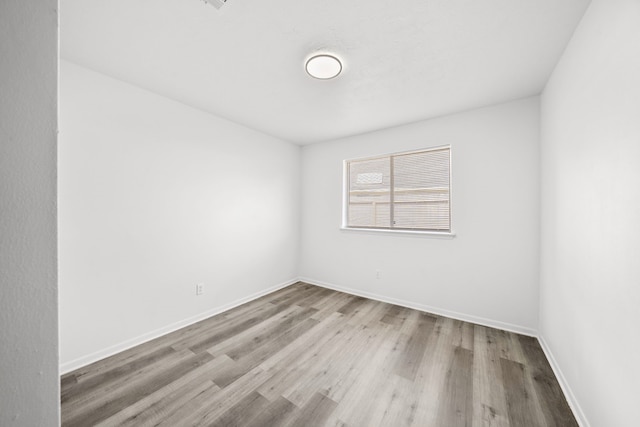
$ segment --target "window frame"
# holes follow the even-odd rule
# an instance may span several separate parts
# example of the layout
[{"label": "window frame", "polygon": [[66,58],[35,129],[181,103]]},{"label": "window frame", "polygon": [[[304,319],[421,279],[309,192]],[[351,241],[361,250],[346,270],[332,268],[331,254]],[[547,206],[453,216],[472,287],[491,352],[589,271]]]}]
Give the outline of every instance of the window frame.
[{"label": "window frame", "polygon": [[[347,231],[396,234],[421,235],[434,237],[451,238],[455,236],[453,228],[453,212],[452,208],[453,190],[452,174],[453,152],[452,148],[450,144],[406,151],[383,154],[372,156],[347,159],[343,160],[343,187],[342,210],[342,222],[340,230]],[[350,162],[375,160],[388,158],[390,160],[391,174],[390,193],[391,201],[389,201],[393,210],[393,162],[391,159],[396,156],[407,155],[435,151],[445,150],[446,148],[449,152],[449,230],[443,230],[411,228],[394,228],[390,225],[389,227],[381,227],[349,226],[348,222],[350,194]]]}]

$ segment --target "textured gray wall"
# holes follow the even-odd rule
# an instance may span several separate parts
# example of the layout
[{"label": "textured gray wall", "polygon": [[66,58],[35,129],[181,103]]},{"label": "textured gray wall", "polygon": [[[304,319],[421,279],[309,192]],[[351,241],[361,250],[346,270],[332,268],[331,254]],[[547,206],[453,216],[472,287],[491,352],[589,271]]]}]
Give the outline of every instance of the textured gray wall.
[{"label": "textured gray wall", "polygon": [[54,426],[59,424],[58,342],[56,232],[56,137],[57,115],[57,0],[30,2],[3,0],[0,6],[0,426]]}]

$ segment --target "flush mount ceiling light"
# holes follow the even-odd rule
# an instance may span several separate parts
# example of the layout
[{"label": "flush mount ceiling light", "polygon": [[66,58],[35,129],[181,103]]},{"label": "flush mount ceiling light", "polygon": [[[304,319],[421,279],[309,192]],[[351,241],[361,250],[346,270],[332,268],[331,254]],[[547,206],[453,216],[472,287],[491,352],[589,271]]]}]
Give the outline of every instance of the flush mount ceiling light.
[{"label": "flush mount ceiling light", "polygon": [[342,72],[342,63],[337,57],[329,54],[317,54],[308,59],[305,66],[307,73],[314,78],[325,80],[337,77]]}]

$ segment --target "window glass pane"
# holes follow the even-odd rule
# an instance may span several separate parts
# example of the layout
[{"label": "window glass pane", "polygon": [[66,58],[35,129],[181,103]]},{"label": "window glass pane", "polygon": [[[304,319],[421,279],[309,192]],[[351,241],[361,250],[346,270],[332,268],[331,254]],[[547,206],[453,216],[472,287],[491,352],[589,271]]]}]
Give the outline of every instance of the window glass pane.
[{"label": "window glass pane", "polygon": [[346,213],[347,217],[347,227],[355,227],[444,231],[451,231],[450,208],[450,148],[447,147],[414,152],[394,154],[373,159],[354,160],[347,162],[348,189]]},{"label": "window glass pane", "polygon": [[449,187],[450,181],[449,164],[450,149],[445,149],[398,155],[392,157],[393,165],[393,228],[420,229],[443,231],[450,231]]},{"label": "window glass pane", "polygon": [[390,161],[389,157],[349,162],[349,180],[348,211],[348,227],[390,227]]}]

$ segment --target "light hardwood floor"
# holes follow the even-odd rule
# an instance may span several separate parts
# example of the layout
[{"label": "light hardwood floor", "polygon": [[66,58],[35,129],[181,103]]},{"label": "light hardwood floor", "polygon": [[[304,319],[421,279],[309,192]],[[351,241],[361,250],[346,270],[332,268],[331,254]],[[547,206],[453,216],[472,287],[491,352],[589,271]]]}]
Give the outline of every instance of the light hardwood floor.
[{"label": "light hardwood floor", "polygon": [[254,301],[62,376],[62,426],[279,426],[438,427],[577,426],[555,377],[536,339],[342,293],[302,283],[298,283]]}]

